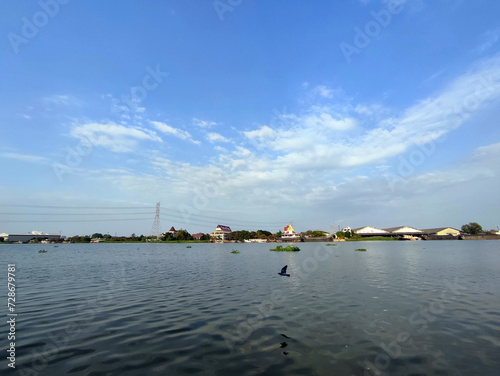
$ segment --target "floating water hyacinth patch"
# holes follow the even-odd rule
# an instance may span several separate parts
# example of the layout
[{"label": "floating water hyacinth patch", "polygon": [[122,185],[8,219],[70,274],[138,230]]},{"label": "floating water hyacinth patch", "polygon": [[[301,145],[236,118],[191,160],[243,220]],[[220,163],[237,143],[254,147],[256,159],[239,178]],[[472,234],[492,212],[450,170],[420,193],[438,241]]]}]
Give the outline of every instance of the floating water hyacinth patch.
[{"label": "floating water hyacinth patch", "polygon": [[300,251],[300,248],[296,246],[293,246],[289,245],[285,247],[279,245],[275,248],[270,249],[270,251],[278,251],[295,252]]},{"label": "floating water hyacinth patch", "polygon": [[366,251],[366,249],[357,249],[354,251]]}]

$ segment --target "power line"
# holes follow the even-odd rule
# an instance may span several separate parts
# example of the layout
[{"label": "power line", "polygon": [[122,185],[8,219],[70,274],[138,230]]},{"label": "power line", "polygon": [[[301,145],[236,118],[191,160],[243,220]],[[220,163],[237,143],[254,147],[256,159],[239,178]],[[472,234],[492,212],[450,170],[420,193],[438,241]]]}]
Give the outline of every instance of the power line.
[{"label": "power line", "polygon": [[128,218],[126,219],[99,219],[77,220],[66,219],[56,220],[0,220],[0,222],[6,222],[10,223],[12,222],[21,223],[42,222],[42,223],[49,222],[59,223],[64,222],[64,223],[71,222],[107,222],[128,221],[132,221],[149,220],[152,218]]},{"label": "power line", "polygon": [[[164,216],[159,216],[162,220],[167,221],[182,222],[199,225],[212,225],[216,222],[219,223],[228,223],[234,226],[280,226],[285,222],[269,222],[257,221],[235,220],[224,218],[205,219],[194,217],[196,218],[185,218],[178,216],[169,215],[168,217]],[[76,217],[89,216],[105,216],[151,214],[151,211],[147,213],[84,213],[80,214],[70,213],[54,213],[50,214],[44,213],[0,213],[4,215],[43,215],[49,218],[56,216],[72,216]],[[6,220],[0,219],[0,222],[75,222],[98,221],[113,221],[124,220],[131,221],[135,218],[118,219],[120,218],[109,218],[105,219],[101,218],[89,219],[75,219],[65,218],[67,219],[55,220],[50,219],[44,220],[33,219],[29,220],[15,219]],[[146,218],[137,218],[137,220],[142,220]]]},{"label": "power line", "polygon": [[[84,212],[57,213],[35,212],[14,213],[10,212],[1,212],[0,215],[9,215],[13,216],[30,215],[39,216],[43,215],[49,218],[56,216],[68,216],[81,217],[96,216],[96,219],[75,219],[53,220],[4,220],[0,219],[0,222],[88,222],[96,221],[101,222],[145,220],[148,218],[104,219],[101,216],[129,215],[149,215],[153,212],[123,212],[120,210],[136,210],[153,209],[153,207],[126,206],[68,206],[46,205],[5,204],[2,206],[37,209],[85,209],[86,212],[88,209],[99,210],[92,213]],[[241,219],[224,218],[224,213],[220,216],[211,216],[168,208],[168,216],[160,216],[165,221],[182,222],[195,225],[214,225],[214,222],[221,223],[228,223],[233,226],[270,227],[279,227],[288,222],[287,220],[265,221],[256,221]],[[99,212],[101,210],[117,210],[116,214],[112,212],[105,213]]]},{"label": "power line", "polygon": [[0,215],[35,215],[56,216],[66,216],[70,215],[79,216],[91,216],[100,215],[98,216],[105,215],[143,215],[150,214],[153,212],[147,212],[125,213],[122,212],[118,213],[25,213],[27,212],[21,213],[6,213],[0,212]]},{"label": "power line", "polygon": [[159,201],[156,205],[156,212],[154,221],[151,232],[151,236],[155,236],[158,240],[160,237],[160,232],[161,234],[160,225],[160,203]]},{"label": "power line", "polygon": [[42,208],[65,209],[121,209],[125,209],[129,210],[136,209],[154,209],[154,207],[148,206],[140,206],[142,207],[136,206],[127,207],[119,206],[121,207],[105,206],[62,206],[40,205],[35,205],[13,204],[1,204],[0,206],[15,207],[19,207]]},{"label": "power line", "polygon": [[[17,207],[41,208],[62,209],[93,209],[104,210],[108,209],[115,210],[154,209],[156,207],[147,206],[149,207],[144,206],[140,207],[139,206],[123,207],[101,206],[62,206],[40,205],[10,204],[2,204],[0,206]],[[216,221],[252,223],[280,224],[288,222],[285,220],[260,222],[258,221],[249,221],[209,216],[196,213],[192,214],[173,208],[165,208],[170,213],[179,213],[171,215],[184,218],[187,213],[198,218],[204,218]],[[6,215],[20,215],[24,214],[31,215],[45,215],[44,213],[0,213]],[[72,213],[64,213],[60,214],[56,213],[47,213],[46,215],[83,215],[84,214]],[[144,213],[145,212],[137,213],[130,213],[131,215],[140,214],[150,214],[150,212]],[[123,214],[128,215],[129,213],[118,212],[115,214]],[[103,213],[95,213],[95,215],[106,215]],[[106,214],[107,215],[111,215],[115,213]],[[87,214],[92,216],[92,213]]]},{"label": "power line", "polygon": [[[281,225],[288,222],[284,220],[280,221],[256,221],[241,219],[236,219],[198,215],[199,214],[187,216],[183,214],[170,214],[167,216],[162,215],[161,218],[168,220],[191,222],[210,223],[216,222],[221,223],[229,223],[245,225]],[[0,215],[13,215],[17,216],[28,215],[45,216],[49,217],[56,216],[73,216],[77,217],[82,216],[105,216],[128,215],[143,215],[152,214],[152,212],[127,212],[105,213],[68,213],[28,212],[15,213],[13,212],[0,212]]]}]

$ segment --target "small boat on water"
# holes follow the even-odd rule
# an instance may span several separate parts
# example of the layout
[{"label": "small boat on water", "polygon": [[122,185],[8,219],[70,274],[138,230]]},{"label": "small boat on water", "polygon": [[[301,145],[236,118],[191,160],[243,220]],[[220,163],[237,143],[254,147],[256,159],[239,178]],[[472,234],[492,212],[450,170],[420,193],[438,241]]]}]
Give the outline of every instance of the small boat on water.
[{"label": "small boat on water", "polygon": [[415,237],[410,235],[405,235],[399,240],[412,241],[419,241],[423,239],[419,237]]}]

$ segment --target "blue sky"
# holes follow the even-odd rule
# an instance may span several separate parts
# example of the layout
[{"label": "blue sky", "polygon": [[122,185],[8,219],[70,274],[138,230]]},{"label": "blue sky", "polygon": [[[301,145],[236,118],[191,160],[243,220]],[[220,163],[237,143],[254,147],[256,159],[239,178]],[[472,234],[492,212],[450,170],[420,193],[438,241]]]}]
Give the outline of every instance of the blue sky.
[{"label": "blue sky", "polygon": [[39,2],[3,2],[0,6],[1,42],[0,137],[1,194],[0,232],[45,231],[68,235],[93,233],[150,234],[157,202],[161,202],[161,223],[163,231],[173,226],[195,232],[211,232],[219,222],[237,229],[277,231],[291,221],[298,232],[313,229],[330,230],[330,226],[374,226],[457,227],[474,220],[488,230],[499,225],[500,119],[500,3],[493,0],[474,1],[424,0],[276,1],[69,1],[43,0]]}]

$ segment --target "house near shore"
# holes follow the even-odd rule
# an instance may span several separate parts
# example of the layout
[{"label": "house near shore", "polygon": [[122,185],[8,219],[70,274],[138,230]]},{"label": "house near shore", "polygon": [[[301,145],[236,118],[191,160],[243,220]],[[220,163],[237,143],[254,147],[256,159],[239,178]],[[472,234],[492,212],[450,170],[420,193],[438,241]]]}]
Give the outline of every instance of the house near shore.
[{"label": "house near shore", "polygon": [[217,225],[216,229],[211,233],[210,234],[211,238],[215,240],[225,241],[230,233],[232,232],[231,228],[229,226],[221,225]]},{"label": "house near shore", "polygon": [[353,232],[358,235],[366,237],[373,236],[382,236],[393,237],[410,238],[430,236],[459,236],[461,233],[461,231],[454,228],[449,227],[445,227],[424,229],[419,229],[408,226],[404,226],[394,227],[382,229],[371,226],[366,226],[359,228],[353,229]]},{"label": "house near shore", "polygon": [[201,240],[201,238],[202,238],[204,234],[202,233],[195,233],[197,234],[192,234],[193,239],[196,240]]},{"label": "house near shore", "polygon": [[296,239],[300,238],[300,235],[296,233],[291,224],[284,227],[284,231],[282,235],[281,239],[288,240]]},{"label": "house near shore", "polygon": [[450,235],[455,236],[459,236],[461,233],[461,231],[450,227],[443,227],[439,228],[423,229],[422,232],[424,235],[433,236],[448,236]]},{"label": "house near shore", "polygon": [[364,236],[387,236],[391,234],[388,231],[371,226],[366,226],[360,228],[352,229],[352,232],[359,235]]},{"label": "house near shore", "polygon": [[395,235],[421,235],[422,231],[418,229],[408,226],[399,226],[397,227],[388,228],[384,229],[384,230]]}]

